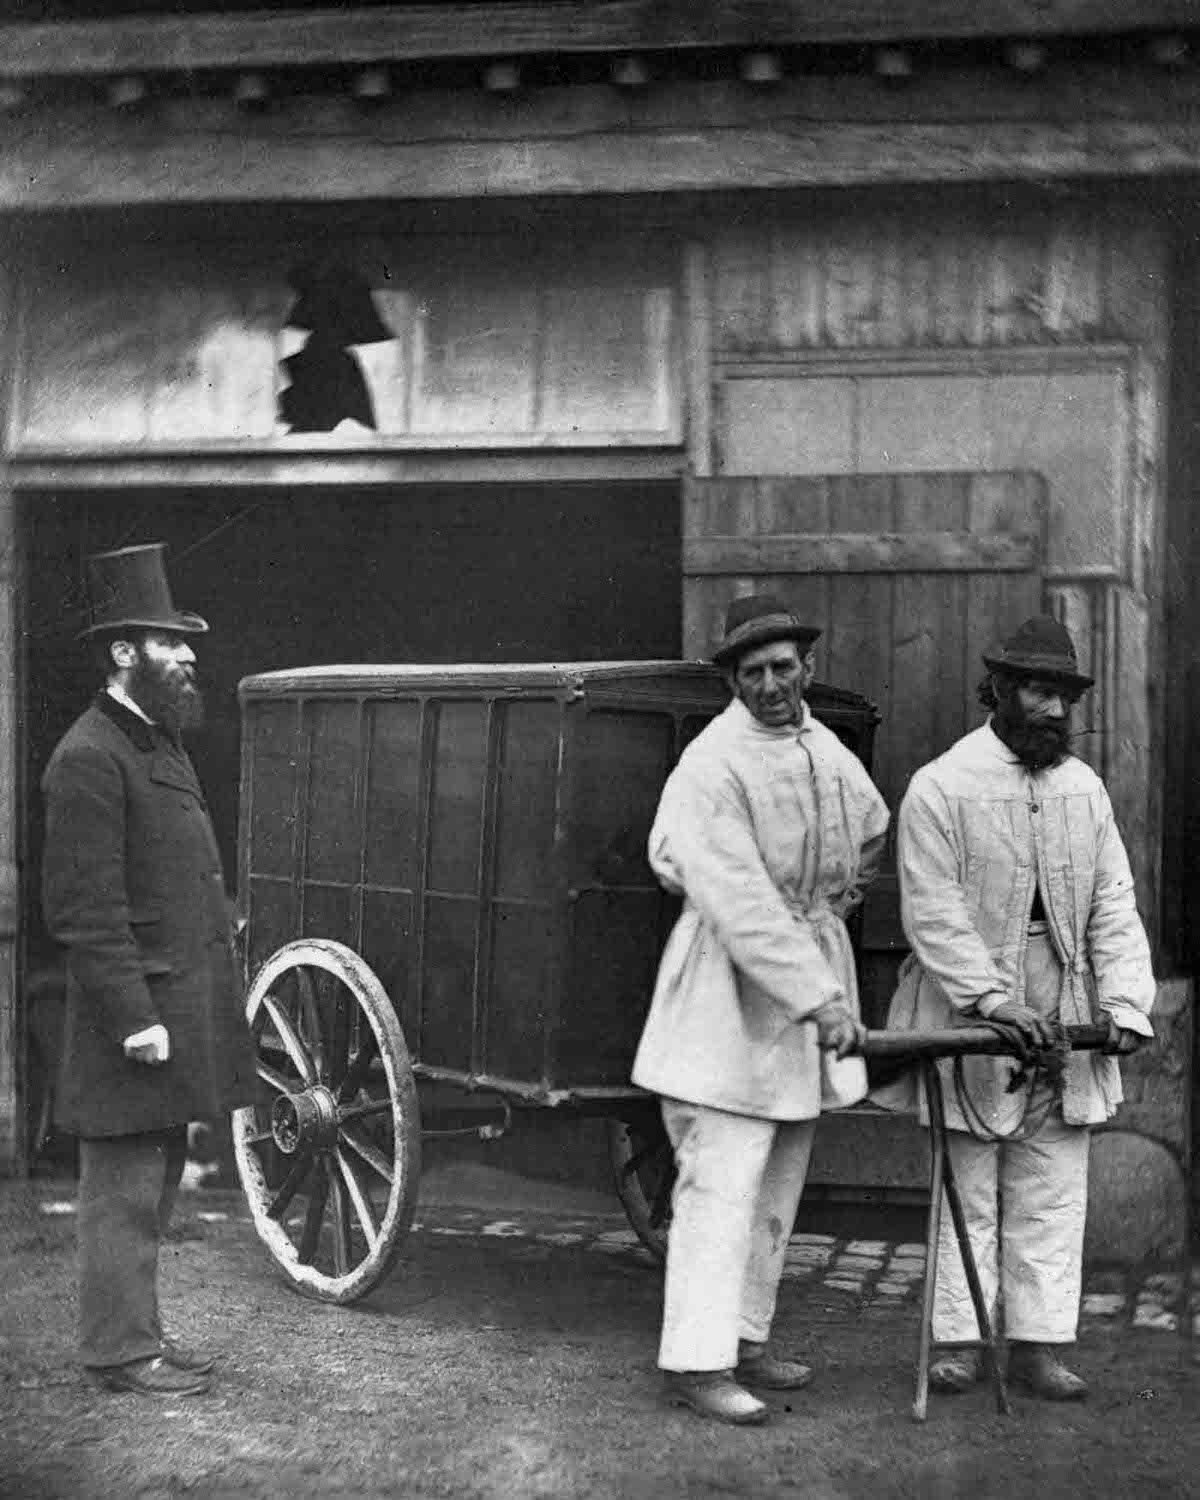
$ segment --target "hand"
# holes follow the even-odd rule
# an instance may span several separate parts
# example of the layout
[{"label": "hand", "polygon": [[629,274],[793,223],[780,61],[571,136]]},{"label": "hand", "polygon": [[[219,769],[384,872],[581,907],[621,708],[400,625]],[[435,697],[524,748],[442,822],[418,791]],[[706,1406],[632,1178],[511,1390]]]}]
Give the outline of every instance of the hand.
[{"label": "hand", "polygon": [[862,904],[864,892],[857,888],[850,888],[831,900],[830,906],[835,915],[844,921],[848,920]]},{"label": "hand", "polygon": [[1147,1039],[1139,1033],[1119,1026],[1115,1020],[1110,1017],[1108,1023],[1108,1040],[1101,1050],[1105,1055],[1130,1055],[1138,1051]]},{"label": "hand", "polygon": [[866,1035],[866,1027],[856,1020],[849,1010],[839,1002],[828,1002],[812,1014],[818,1029],[818,1044],[824,1050],[832,1050],[839,1059],[860,1050]]},{"label": "hand", "polygon": [[132,1060],[152,1065],[164,1063],[170,1058],[170,1039],[166,1028],[160,1024],[156,1024],[125,1038],[123,1046],[126,1057]]},{"label": "hand", "polygon": [[1038,1048],[1048,1047],[1054,1044],[1056,1037],[1054,1024],[1048,1019],[1040,1016],[1030,1008],[1014,1001],[1005,1001],[991,1011],[987,1019],[1014,1028],[1026,1045]]}]

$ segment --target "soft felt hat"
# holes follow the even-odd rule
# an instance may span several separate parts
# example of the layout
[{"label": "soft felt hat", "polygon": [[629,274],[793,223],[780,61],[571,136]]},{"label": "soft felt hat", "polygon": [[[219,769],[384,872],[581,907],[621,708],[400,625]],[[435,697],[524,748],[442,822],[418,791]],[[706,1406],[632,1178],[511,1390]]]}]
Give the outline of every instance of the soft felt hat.
[{"label": "soft felt hat", "polygon": [[749,649],[779,640],[794,640],[802,650],[819,637],[821,629],[806,624],[776,595],[762,594],[745,596],[732,601],[727,611],[724,636],[713,652],[713,661],[720,665],[729,665]]},{"label": "soft felt hat", "polygon": [[1049,616],[1035,616],[1025,621],[1011,637],[983,654],[983,661],[990,669],[1020,677],[1044,679],[1075,691],[1081,691],[1094,685],[1094,678],[1079,671],[1075,647],[1067,630],[1061,623]]},{"label": "soft felt hat", "polygon": [[208,623],[200,615],[176,609],[172,600],[164,562],[165,543],[152,543],[128,547],[91,556],[87,560],[91,608],[91,621],[79,636],[86,637],[99,633],[132,628],[191,634],[208,632]]}]

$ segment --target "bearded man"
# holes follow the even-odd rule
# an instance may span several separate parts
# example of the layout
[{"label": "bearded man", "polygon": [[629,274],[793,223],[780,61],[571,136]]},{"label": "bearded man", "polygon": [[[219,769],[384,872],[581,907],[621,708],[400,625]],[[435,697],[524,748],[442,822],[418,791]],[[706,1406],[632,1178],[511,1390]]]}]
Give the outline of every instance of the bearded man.
[{"label": "bearded man", "polygon": [[[925,1029],[990,1020],[1012,1028],[1034,1048],[1053,1044],[1059,1025],[1108,1023],[1109,1041],[1104,1053],[1071,1053],[1057,1080],[1033,1071],[1030,1086],[1011,1089],[1013,1061],[1002,1057],[964,1057],[956,1080],[952,1062],[939,1063],[949,1131],[949,1154],[962,1197],[970,1243],[989,1309],[1002,1301],[1010,1383],[1046,1400],[1079,1400],[1088,1394],[1084,1381],[1064,1364],[1059,1351],[1077,1337],[1090,1128],[1112,1116],[1123,1096],[1116,1055],[1132,1053],[1152,1032],[1148,1017],[1156,991],[1149,947],[1137,910],[1129,863],[1104,785],[1094,771],[1070,753],[1070,709],[1094,679],[1080,672],[1069,632],[1051,617],[1034,617],[983,659],[988,672],[979,692],[991,718],[914,775],[901,805],[897,827],[902,919],[911,950],[890,1009],[888,1027]],[[967,1390],[982,1374],[980,1335],[949,1215],[943,1212],[933,1315],[935,1350],[929,1387],[944,1394]],[[928,1125],[924,1103],[892,1092],[878,1101],[917,1107]]]},{"label": "bearded man", "polygon": [[188,1122],[213,1119],[253,1100],[255,1057],[244,1018],[220,857],[205,800],[180,734],[200,726],[203,710],[190,638],[209,629],[203,618],[173,608],[160,543],[97,555],[88,560],[94,612],[83,635],[93,643],[106,685],[58,744],[43,775],[47,828],[43,858],[43,904],[49,931],[66,948],[67,998],[61,1080],[56,1095],[57,1124],[80,1138],[78,1212],[80,1356],[84,1370],[104,1388],[172,1398],[204,1392],[214,1360],[167,1337],[158,1314],[157,1260],[186,1159]]},{"label": "bearded man", "polygon": [[810,1367],[778,1356],[767,1347],[786,1250],[805,1180],[817,1118],[823,1109],[853,1104],[867,1092],[864,1064],[846,1055],[862,1041],[854,958],[845,924],[875,872],[889,822],[886,807],[860,760],[811,714],[804,697],[814,675],[813,643],[819,635],[780,600],[766,595],[734,600],[714,659],[724,670],[733,701],[685,750],[664,789],[649,840],[650,862],[662,884],[683,898],[683,910],[667,944],[633,1070],[633,1082],[662,1097],[662,1115],[677,1160],[659,1356],[669,1399],[716,1420],[745,1425],[765,1421],[769,1409],[749,1388],[790,1391],[808,1383]]}]

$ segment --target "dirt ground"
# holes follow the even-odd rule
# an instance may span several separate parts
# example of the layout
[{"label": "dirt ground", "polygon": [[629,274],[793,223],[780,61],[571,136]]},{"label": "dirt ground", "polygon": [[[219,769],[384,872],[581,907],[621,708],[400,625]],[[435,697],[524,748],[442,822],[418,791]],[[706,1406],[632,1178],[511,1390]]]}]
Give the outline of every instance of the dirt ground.
[{"label": "dirt ground", "polygon": [[[82,1381],[73,1364],[73,1217],[43,1210],[71,1193],[70,1184],[0,1184],[0,1262],[6,1270],[0,1313],[0,1495],[6,1500],[156,1500],[161,1497],[305,1500],[309,1497],[468,1497],[472,1500],[695,1500],[721,1496],[947,1500],[1018,1496],[1200,1496],[1200,1375],[1180,1338],[1158,1332],[1090,1329],[1076,1352],[1095,1394],[1083,1407],[1052,1407],[1017,1398],[1013,1416],[997,1416],[986,1393],[933,1402],[925,1425],[911,1419],[915,1309],[854,1305],[820,1289],[784,1292],[777,1328],[782,1346],[810,1356],[818,1375],[810,1391],[774,1400],[775,1418],[762,1430],[718,1427],[663,1405],[654,1361],[661,1275],[635,1257],[509,1237],[434,1233],[450,1210],[434,1196],[391,1279],[356,1308],[339,1309],[303,1300],[278,1278],[232,1194],[190,1193],[164,1258],[163,1307],[178,1333],[223,1352],[214,1392],[191,1401],[161,1402],[99,1392]],[[612,1207],[597,1195],[548,1194],[537,1205],[565,1226]]]}]

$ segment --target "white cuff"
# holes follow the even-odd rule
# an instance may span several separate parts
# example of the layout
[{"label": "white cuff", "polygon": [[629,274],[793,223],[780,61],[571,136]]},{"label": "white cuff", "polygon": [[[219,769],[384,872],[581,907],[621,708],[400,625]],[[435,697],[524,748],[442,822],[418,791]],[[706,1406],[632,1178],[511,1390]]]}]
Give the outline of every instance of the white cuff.
[{"label": "white cuff", "polygon": [[1133,1006],[1119,1001],[1101,1003],[1100,1008],[1104,1015],[1110,1019],[1121,1029],[1130,1031],[1147,1038],[1152,1038],[1154,1034],[1153,1028],[1148,1018],[1144,1013]]}]

